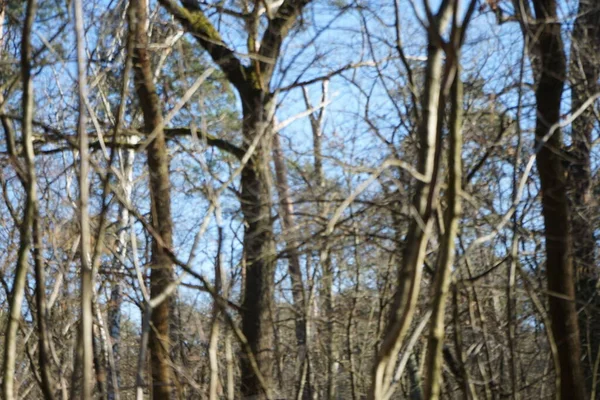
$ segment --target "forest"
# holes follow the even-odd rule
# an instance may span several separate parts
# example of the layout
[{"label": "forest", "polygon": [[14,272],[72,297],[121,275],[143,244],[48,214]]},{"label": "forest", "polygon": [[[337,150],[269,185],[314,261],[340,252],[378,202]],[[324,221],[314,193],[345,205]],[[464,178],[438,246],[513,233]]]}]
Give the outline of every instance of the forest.
[{"label": "forest", "polygon": [[600,1],[591,0],[0,0],[0,400],[128,400],[239,399],[252,400],[531,399],[600,400],[600,218]]}]

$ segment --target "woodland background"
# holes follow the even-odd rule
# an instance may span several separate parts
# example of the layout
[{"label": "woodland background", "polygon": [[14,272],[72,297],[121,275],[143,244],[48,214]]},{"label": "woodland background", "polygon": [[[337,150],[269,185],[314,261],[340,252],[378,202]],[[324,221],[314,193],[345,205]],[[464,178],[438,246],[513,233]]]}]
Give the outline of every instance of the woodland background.
[{"label": "woodland background", "polygon": [[173,0],[0,1],[0,318],[2,399],[18,399],[438,399],[597,399],[600,358],[600,318],[598,293],[599,152],[600,4],[593,0]]}]

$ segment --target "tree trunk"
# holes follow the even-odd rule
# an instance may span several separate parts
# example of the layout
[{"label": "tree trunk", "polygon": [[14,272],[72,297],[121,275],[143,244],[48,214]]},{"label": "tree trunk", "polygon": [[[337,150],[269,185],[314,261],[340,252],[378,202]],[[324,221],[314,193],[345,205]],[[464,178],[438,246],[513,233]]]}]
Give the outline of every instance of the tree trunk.
[{"label": "tree trunk", "polygon": [[[573,232],[573,258],[575,270],[578,306],[584,306],[579,315],[580,339],[582,344],[584,359],[584,372],[587,388],[590,392],[593,380],[593,369],[600,344],[600,319],[595,311],[600,304],[596,295],[596,283],[599,275],[596,265],[594,226],[592,216],[593,209],[591,187],[591,160],[592,134],[596,119],[592,107],[585,109],[572,125],[572,149],[571,154],[574,160],[570,166],[569,174],[571,186],[571,220]],[[600,6],[597,1],[587,0],[580,0],[579,7],[572,34],[570,68],[571,94],[571,106],[573,111],[579,109],[587,99],[599,90],[598,80],[600,76],[599,54],[600,50]]]},{"label": "tree trunk", "polygon": [[[125,262],[127,254],[127,249],[129,226],[129,209],[125,206],[121,205],[119,211],[119,216],[118,227],[119,231],[117,253],[117,262],[118,268],[117,273],[113,278],[108,314],[109,334],[111,339],[113,356],[114,362],[114,368],[109,364],[107,394],[108,400],[119,400],[120,372],[120,354],[121,320],[122,275],[125,271]],[[120,183],[123,191],[123,199],[130,202],[133,186],[133,164],[135,156],[135,151],[131,149],[119,151],[121,167],[125,181]],[[138,137],[130,137],[127,142],[134,144],[138,142]]]},{"label": "tree trunk", "polygon": [[[560,130],[557,130],[543,146],[537,155],[537,166],[540,178],[542,201],[542,210],[545,226],[546,256],[546,268],[552,329],[558,348],[560,364],[561,399],[586,399],[585,388],[581,369],[578,321],[575,303],[575,292],[570,221],[565,171],[560,154],[563,145]],[[541,57],[541,63],[535,95],[537,104],[537,118],[535,131],[538,142],[544,139],[552,126],[560,122],[561,99],[566,75],[566,62],[561,33],[561,25],[557,21],[556,0],[535,0],[534,5],[537,20],[540,24],[536,43]]]},{"label": "tree trunk", "polygon": [[285,239],[289,273],[291,281],[295,313],[295,330],[298,354],[297,372],[298,376],[297,387],[297,394],[301,393],[301,399],[311,399],[312,388],[307,343],[307,326],[308,310],[306,306],[305,292],[300,263],[300,255],[298,249],[299,244],[296,238],[298,230],[294,216],[294,208],[291,198],[288,180],[288,174],[284,156],[280,145],[279,134],[275,133],[273,137],[273,157],[277,181],[276,185],[280,204],[281,221]]},{"label": "tree trunk", "polygon": [[93,380],[94,376],[93,369],[94,360],[93,339],[93,312],[92,308],[94,289],[91,254],[91,232],[89,212],[89,175],[90,169],[88,135],[86,129],[87,75],[87,61],[85,49],[85,37],[83,17],[83,5],[81,0],[74,0],[73,4],[75,28],[77,55],[78,85],[78,119],[77,132],[79,139],[79,156],[80,160],[79,177],[79,221],[81,234],[80,247],[81,271],[81,318],[80,333],[82,381],[81,399],[86,400],[91,400],[93,396]]},{"label": "tree trunk", "polygon": [[[220,384],[219,377],[218,346],[220,335],[220,310],[216,298],[213,305],[211,327],[208,352],[209,354],[210,374],[209,389],[209,400],[218,400],[222,388]],[[215,282],[214,289],[216,295],[221,296],[223,283],[222,270],[222,262],[223,232],[223,227],[218,225],[218,242],[217,253],[215,261]]]},{"label": "tree trunk", "polygon": [[[245,222],[245,230],[243,243],[247,267],[242,308],[242,332],[246,337],[268,388],[270,391],[275,368],[273,326],[275,250],[272,228],[271,204],[270,149],[272,140],[273,104],[260,92],[251,98],[252,102],[244,106],[244,115],[243,132],[246,145],[258,140],[256,148],[248,163],[244,166],[241,176],[241,207]],[[270,394],[265,393],[255,372],[247,356],[243,355],[241,363],[241,387],[243,396],[257,399],[268,398]]]},{"label": "tree trunk", "polygon": [[[21,318],[21,310],[29,263],[28,259],[32,244],[32,230],[35,214],[37,197],[34,153],[32,136],[33,130],[32,122],[33,116],[33,85],[31,73],[31,35],[37,7],[37,0],[28,0],[26,10],[26,15],[21,42],[21,74],[23,86],[22,107],[23,122],[22,127],[23,146],[25,158],[24,175],[22,179],[26,193],[26,202],[20,228],[20,240],[15,275],[9,301],[9,315],[5,333],[2,396],[6,400],[11,400],[15,398],[15,367],[17,356],[17,332]],[[14,143],[14,138],[8,138],[7,142],[12,143],[12,163],[19,163]],[[7,130],[6,135],[12,135]]]},{"label": "tree trunk", "polygon": [[[274,107],[274,98],[270,91],[270,84],[284,39],[310,0],[289,0],[282,3],[277,10],[276,16],[267,23],[259,47],[257,43],[258,31],[249,27],[259,27],[259,8],[263,4],[255,3],[255,12],[250,13],[246,22],[248,29],[248,51],[261,57],[251,57],[250,65],[243,65],[233,50],[226,45],[218,31],[196,2],[185,1],[182,8],[172,0],[158,0],[164,7],[190,31],[224,73],[226,77],[239,93],[243,110],[243,128],[244,150],[248,151],[256,141],[256,146],[250,159],[243,167],[241,175],[241,206],[245,228],[243,246],[245,272],[241,315],[243,332],[260,370],[256,372],[249,356],[243,354],[241,362],[241,391],[243,396],[253,398],[268,398],[273,375],[275,365],[273,332],[274,294],[274,277],[276,262],[271,213],[272,201],[271,197],[270,156]],[[264,379],[263,385],[259,373]]]},{"label": "tree trunk", "polygon": [[[452,88],[451,99],[451,112],[449,124],[448,179],[446,226],[434,279],[432,309],[433,309],[427,348],[425,390],[425,399],[439,399],[442,383],[442,352],[445,333],[445,326],[444,322],[447,298],[450,285],[450,276],[455,254],[455,245],[461,208],[460,197],[462,177],[462,109],[463,105],[462,84],[459,74],[459,61],[457,58],[455,66],[457,69]],[[456,57],[460,56],[459,50],[455,47]]]},{"label": "tree trunk", "polygon": [[[159,296],[172,281],[172,263],[169,255],[172,245],[172,229],[169,166],[169,162],[163,127],[163,120],[160,102],[154,83],[147,46],[148,42],[146,23],[148,19],[147,4],[144,0],[131,0],[129,16],[130,32],[135,38],[135,48],[133,58],[133,66],[136,92],[142,109],[144,121],[144,129],[147,134],[153,133],[154,137],[147,149],[147,159],[149,174],[152,226],[159,237],[153,237],[152,247],[150,287],[151,299]],[[152,395],[155,400],[171,399],[172,385],[169,345],[170,296],[152,309],[150,320],[151,326],[149,337],[152,371]]]},{"label": "tree trunk", "polygon": [[[422,266],[425,258],[425,253],[432,227],[433,200],[435,196],[438,165],[436,165],[435,156],[437,144],[440,103],[440,93],[442,82],[442,48],[436,45],[436,39],[430,33],[424,92],[422,96],[422,109],[418,135],[420,145],[418,157],[418,171],[427,178],[427,182],[417,181],[413,205],[421,222],[413,218],[410,223],[403,252],[402,263],[398,269],[397,288],[391,308],[387,327],[374,364],[372,385],[369,394],[369,399],[376,400],[385,398],[390,390],[398,353],[413,317],[420,288]],[[450,8],[447,6],[438,13],[436,20],[437,26],[429,27],[441,34],[448,21]]]}]

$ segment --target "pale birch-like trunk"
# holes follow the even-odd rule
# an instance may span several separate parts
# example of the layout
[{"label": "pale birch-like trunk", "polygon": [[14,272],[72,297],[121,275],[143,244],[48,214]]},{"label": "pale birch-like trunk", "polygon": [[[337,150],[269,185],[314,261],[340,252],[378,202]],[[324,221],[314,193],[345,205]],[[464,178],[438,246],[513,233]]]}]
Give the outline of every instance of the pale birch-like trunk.
[{"label": "pale birch-like trunk", "polygon": [[78,102],[78,127],[80,167],[79,172],[79,188],[80,192],[79,199],[79,218],[81,233],[80,247],[81,263],[81,322],[80,331],[82,354],[81,364],[82,372],[82,386],[81,396],[83,400],[91,399],[93,391],[93,320],[92,301],[94,293],[91,260],[91,241],[89,211],[89,183],[88,179],[89,171],[88,137],[86,129],[87,73],[86,75],[87,62],[85,46],[83,15],[83,5],[81,0],[74,0],[73,4],[77,54],[77,62],[79,95]]},{"label": "pale birch-like trunk", "polygon": [[[127,206],[121,205],[119,209],[117,254],[119,267],[116,275],[113,280],[110,299],[108,317],[108,329],[112,345],[112,349],[114,364],[114,371],[109,362],[107,394],[108,400],[118,400],[119,396],[119,388],[121,380],[120,375],[120,350],[121,328],[121,309],[123,285],[122,281],[125,270],[128,248],[129,226],[130,214]],[[123,180],[120,184],[123,195],[123,200],[130,204],[133,187],[133,165],[135,158],[135,150],[131,149],[119,150],[119,155],[121,170]],[[127,144],[134,144],[138,142],[138,137],[128,137]]]},{"label": "pale birch-like trunk", "polygon": [[425,398],[434,400],[440,398],[442,382],[442,355],[445,333],[445,326],[444,321],[452,268],[455,254],[455,243],[458,232],[458,225],[461,207],[462,157],[462,114],[463,100],[459,64],[460,50],[458,46],[453,49],[456,53],[455,65],[449,67],[455,69],[455,76],[451,92],[451,112],[449,124],[448,171],[448,186],[446,194],[447,210],[446,210],[444,234],[434,279],[432,298],[432,313],[427,350],[425,373]]}]

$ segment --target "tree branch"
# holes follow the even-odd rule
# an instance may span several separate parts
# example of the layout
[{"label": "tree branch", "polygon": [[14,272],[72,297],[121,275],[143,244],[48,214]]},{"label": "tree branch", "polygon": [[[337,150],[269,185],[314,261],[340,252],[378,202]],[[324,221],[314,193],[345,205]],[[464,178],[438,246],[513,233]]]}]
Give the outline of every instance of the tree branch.
[{"label": "tree branch", "polygon": [[200,44],[210,55],[213,60],[225,74],[227,78],[238,90],[242,94],[247,92],[249,88],[245,67],[235,55],[233,50],[225,45],[219,33],[206,16],[200,9],[191,10],[179,5],[172,0],[159,0],[159,3],[181,23],[186,30],[193,35]]},{"label": "tree branch", "polygon": [[[205,132],[200,133],[200,135],[204,140],[205,138],[207,144],[214,147],[227,152],[239,159],[241,159],[244,157],[245,151],[241,148],[226,140],[218,138]],[[193,136],[190,128],[171,128],[169,129],[165,129],[165,134],[167,138],[175,136]]]},{"label": "tree branch", "polygon": [[266,30],[263,35],[259,52],[259,65],[262,76],[264,79],[264,87],[268,87],[267,83],[270,81],[275,65],[275,63],[278,58],[283,40],[286,36],[303,9],[311,0],[286,0],[279,8],[274,18],[270,20]]}]

